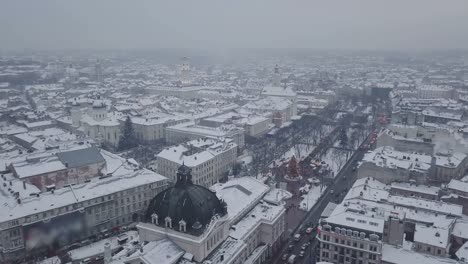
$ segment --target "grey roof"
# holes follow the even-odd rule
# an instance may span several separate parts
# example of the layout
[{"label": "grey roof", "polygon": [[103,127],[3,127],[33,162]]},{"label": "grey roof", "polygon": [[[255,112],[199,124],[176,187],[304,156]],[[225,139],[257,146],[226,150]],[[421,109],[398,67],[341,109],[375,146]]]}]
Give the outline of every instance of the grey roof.
[{"label": "grey roof", "polygon": [[105,160],[98,149],[94,147],[90,147],[92,148],[88,148],[64,152],[56,153],[61,162],[66,165],[70,168],[75,168],[92,164],[100,163],[101,162],[105,162]]}]

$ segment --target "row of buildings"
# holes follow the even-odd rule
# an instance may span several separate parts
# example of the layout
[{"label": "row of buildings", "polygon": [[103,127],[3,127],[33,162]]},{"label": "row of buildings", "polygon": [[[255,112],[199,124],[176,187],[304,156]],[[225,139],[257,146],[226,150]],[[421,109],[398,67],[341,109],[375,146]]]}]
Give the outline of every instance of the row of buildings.
[{"label": "row of buildings", "polygon": [[0,196],[2,203],[0,226],[1,260],[5,263],[29,257],[42,256],[48,254],[56,254],[68,246],[81,241],[97,239],[141,219],[151,199],[168,186],[168,178],[141,167],[133,160],[127,160],[116,155],[94,147],[78,144],[74,149],[65,151],[55,150],[20,155],[5,161],[8,165],[2,169]]},{"label": "row of buildings", "polygon": [[[328,261],[334,263],[394,264],[405,263],[460,263],[448,257],[459,256],[459,261],[468,261],[462,257],[466,249],[466,240],[468,242],[467,223],[464,218],[462,206],[441,201],[438,194],[441,190],[435,187],[430,187],[411,184],[397,184],[387,185],[373,178],[364,178],[356,181],[341,203],[329,215],[325,216],[321,222],[318,235],[317,258],[322,261]],[[456,192],[451,188],[448,192]]]}]

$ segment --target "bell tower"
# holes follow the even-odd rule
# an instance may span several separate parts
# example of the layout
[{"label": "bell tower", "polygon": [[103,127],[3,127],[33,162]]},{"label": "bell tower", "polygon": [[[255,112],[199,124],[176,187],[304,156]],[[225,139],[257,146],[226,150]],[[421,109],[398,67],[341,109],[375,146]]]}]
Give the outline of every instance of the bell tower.
[{"label": "bell tower", "polygon": [[272,81],[273,86],[278,87],[282,86],[281,85],[281,78],[278,65],[276,65],[274,69],[274,71]]}]

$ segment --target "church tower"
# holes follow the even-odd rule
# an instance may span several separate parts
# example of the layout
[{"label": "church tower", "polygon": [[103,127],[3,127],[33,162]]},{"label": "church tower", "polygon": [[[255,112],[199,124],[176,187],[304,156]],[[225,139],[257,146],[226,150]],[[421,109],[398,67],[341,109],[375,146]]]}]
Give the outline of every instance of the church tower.
[{"label": "church tower", "polygon": [[189,77],[190,67],[189,60],[187,57],[183,57],[185,58],[182,58],[182,64],[180,68],[180,78],[181,86],[189,86],[190,84],[190,75]]},{"label": "church tower", "polygon": [[278,65],[276,65],[274,69],[274,71],[272,81],[272,85],[278,87],[282,86],[281,85],[281,78]]}]

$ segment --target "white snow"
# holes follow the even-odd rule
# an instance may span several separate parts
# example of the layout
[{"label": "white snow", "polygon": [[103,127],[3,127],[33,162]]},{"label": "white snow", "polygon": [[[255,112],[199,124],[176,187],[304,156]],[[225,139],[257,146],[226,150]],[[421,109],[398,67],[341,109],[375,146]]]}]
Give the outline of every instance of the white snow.
[{"label": "white snow", "polygon": [[211,187],[212,190],[216,191],[216,195],[227,203],[228,217],[235,222],[236,219],[238,219],[259,202],[260,199],[269,191],[269,187],[261,182],[257,180],[252,177],[247,176],[245,177],[235,178],[225,183],[220,183],[216,184]]},{"label": "white snow", "polygon": [[311,186],[306,194],[302,195],[302,199],[300,203],[300,209],[307,211],[309,211],[315,204],[326,189],[326,187],[325,187],[321,190],[320,186]]},{"label": "white snow", "polygon": [[385,263],[400,264],[409,264],[407,263],[416,264],[439,264],[443,263],[448,264],[456,264],[457,261],[446,258],[442,258],[431,255],[424,254],[420,253],[410,250],[394,246],[387,244],[383,244],[382,249],[382,259]]},{"label": "white snow", "polygon": [[[105,243],[109,242],[111,246],[111,250],[116,250],[119,246],[117,239],[118,236],[113,236],[106,239],[100,240],[94,243],[69,251],[69,255],[72,260],[82,260],[88,258],[93,257],[104,254],[104,247]],[[138,231],[129,231],[125,232],[129,237],[128,241],[134,240],[138,240]]]}]

